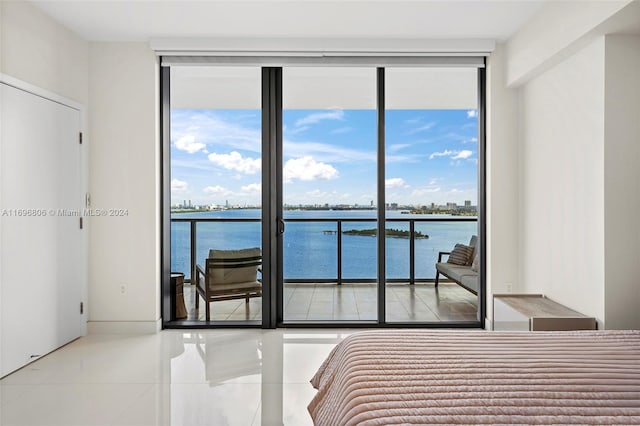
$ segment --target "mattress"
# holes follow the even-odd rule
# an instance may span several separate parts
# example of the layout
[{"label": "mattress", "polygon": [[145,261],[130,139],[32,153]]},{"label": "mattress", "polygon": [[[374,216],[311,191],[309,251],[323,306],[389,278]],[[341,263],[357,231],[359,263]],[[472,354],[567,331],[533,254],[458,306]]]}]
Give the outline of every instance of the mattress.
[{"label": "mattress", "polygon": [[351,335],[335,347],[310,382],[318,390],[308,408],[315,424],[321,426],[420,424],[424,425],[483,424],[498,425],[531,424],[613,424],[640,425],[640,331],[511,332],[394,330],[361,332]]}]

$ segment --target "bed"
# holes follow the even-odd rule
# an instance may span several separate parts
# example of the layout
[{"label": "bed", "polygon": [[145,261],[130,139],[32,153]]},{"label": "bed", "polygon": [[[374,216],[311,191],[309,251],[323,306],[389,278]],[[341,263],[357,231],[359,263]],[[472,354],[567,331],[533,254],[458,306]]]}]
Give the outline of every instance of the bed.
[{"label": "bed", "polygon": [[501,425],[526,424],[640,424],[640,331],[508,332],[398,330],[356,332],[334,348],[310,382],[318,390],[308,408],[315,424],[319,426],[418,424],[426,425],[479,424]]}]

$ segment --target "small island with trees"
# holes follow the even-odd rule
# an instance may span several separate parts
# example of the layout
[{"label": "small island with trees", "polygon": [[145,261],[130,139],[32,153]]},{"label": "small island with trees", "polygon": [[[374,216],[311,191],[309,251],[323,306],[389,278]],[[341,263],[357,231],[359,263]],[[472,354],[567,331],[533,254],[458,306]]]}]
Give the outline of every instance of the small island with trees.
[{"label": "small island with trees", "polygon": [[[364,229],[360,230],[354,229],[342,231],[343,235],[368,236],[377,236],[377,231],[376,227],[371,229]],[[406,230],[392,229],[385,229],[385,236],[395,238],[410,238],[410,231]],[[429,238],[429,236],[419,231],[414,231],[414,238],[419,239],[425,239]],[[335,234],[337,231],[324,231],[325,234]]]}]

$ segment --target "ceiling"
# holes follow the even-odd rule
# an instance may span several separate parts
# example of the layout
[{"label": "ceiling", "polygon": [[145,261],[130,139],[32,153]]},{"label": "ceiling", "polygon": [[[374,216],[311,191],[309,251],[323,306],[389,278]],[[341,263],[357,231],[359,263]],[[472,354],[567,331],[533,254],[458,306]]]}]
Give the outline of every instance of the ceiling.
[{"label": "ceiling", "polygon": [[59,22],[89,41],[148,41],[155,38],[264,37],[296,37],[393,38],[424,39],[493,39],[504,42],[533,16],[546,0],[309,0],[124,0],[37,0],[31,2]]}]

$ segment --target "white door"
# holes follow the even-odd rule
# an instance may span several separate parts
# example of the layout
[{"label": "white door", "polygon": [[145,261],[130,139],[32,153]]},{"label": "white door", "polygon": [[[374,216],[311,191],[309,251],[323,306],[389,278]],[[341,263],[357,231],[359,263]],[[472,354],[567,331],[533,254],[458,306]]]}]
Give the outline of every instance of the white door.
[{"label": "white door", "polygon": [[1,214],[0,239],[1,341],[1,364],[0,377],[80,336],[82,331],[80,306],[83,275],[82,232],[80,225],[83,203],[81,178],[80,114],[78,110],[10,86],[0,83],[1,94],[0,199]]}]

